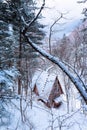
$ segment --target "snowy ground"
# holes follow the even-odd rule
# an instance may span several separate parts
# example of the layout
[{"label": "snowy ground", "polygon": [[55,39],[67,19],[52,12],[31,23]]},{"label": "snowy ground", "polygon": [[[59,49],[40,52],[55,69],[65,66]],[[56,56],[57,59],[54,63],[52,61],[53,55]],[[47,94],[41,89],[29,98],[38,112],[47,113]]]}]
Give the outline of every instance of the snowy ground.
[{"label": "snowy ground", "polygon": [[[20,108],[20,103],[19,99],[11,101],[9,106],[7,106],[7,110],[9,111],[10,115],[9,119],[10,121],[6,126],[4,123],[6,120],[5,118],[3,119],[3,124],[0,129],[0,130],[87,130],[87,116],[82,113],[81,109],[75,111],[68,114],[66,112],[66,103],[63,102],[63,103],[59,109],[50,109],[46,107],[43,103],[39,102],[35,99],[34,99],[32,108],[31,110],[30,104],[28,100],[26,101],[22,101],[22,108]],[[60,129],[59,128],[60,126]]]},{"label": "snowy ground", "polygon": [[[62,105],[58,108],[56,109],[52,108],[52,109],[46,107],[42,102],[38,101],[37,100],[37,96],[33,94],[32,107],[31,109],[30,94],[27,98],[23,96],[21,97],[23,98],[15,99],[11,100],[6,106],[5,104],[6,112],[2,114],[4,114],[4,115],[2,119],[0,117],[0,130],[87,130],[87,115],[83,113],[81,106],[81,103],[80,105],[78,101],[79,100],[75,101],[72,94],[70,98],[73,99],[73,103],[71,99],[70,108],[70,113],[67,113],[67,106],[65,96],[63,96],[63,101]],[[63,89],[64,91],[64,86],[62,77],[61,76],[59,72],[58,74],[60,82],[62,82]],[[75,94],[76,90],[74,89],[75,91],[73,91],[74,93]],[[85,112],[87,112],[86,110]]]}]

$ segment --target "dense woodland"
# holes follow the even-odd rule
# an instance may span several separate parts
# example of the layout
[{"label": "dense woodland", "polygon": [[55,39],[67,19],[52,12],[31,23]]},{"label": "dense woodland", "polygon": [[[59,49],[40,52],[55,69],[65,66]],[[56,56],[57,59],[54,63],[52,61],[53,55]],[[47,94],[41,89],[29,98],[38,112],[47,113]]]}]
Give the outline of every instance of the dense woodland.
[{"label": "dense woodland", "polygon": [[[87,8],[83,9],[84,18],[79,26],[76,28],[67,37],[65,33],[62,39],[55,40],[55,44],[52,43],[50,34],[49,39],[45,44],[46,35],[44,31],[45,26],[38,21],[42,18],[41,14],[45,7],[45,0],[42,1],[42,5],[38,8],[36,1],[32,0],[0,0],[0,125],[3,130],[7,129],[11,130],[13,129],[8,126],[11,125],[11,120],[10,116],[11,114],[8,110],[8,106],[12,106],[11,102],[16,102],[13,109],[19,110],[21,119],[19,119],[13,130],[38,130],[34,127],[34,123],[31,123],[24,114],[28,106],[32,109],[33,107],[33,100],[37,100],[34,94],[33,96],[32,86],[33,78],[37,71],[39,70],[43,71],[47,69],[52,66],[49,72],[52,73],[61,74],[65,92],[67,113],[71,115],[66,116],[66,113],[61,122],[62,116],[58,116],[54,121],[52,108],[51,110],[46,109],[45,111],[50,111],[51,119],[51,124],[48,130],[66,130],[71,128],[71,124],[67,125],[67,123],[63,126],[64,121],[72,117],[73,114],[69,112],[73,111],[75,114],[77,110],[76,108],[74,112],[74,103],[71,103],[71,99],[75,101],[77,97],[80,102],[80,106],[82,114],[85,115],[85,119],[87,120],[87,111],[86,107],[87,99]],[[19,120],[27,126],[26,129],[24,128],[21,129],[19,126]],[[78,127],[79,128],[75,130],[83,130],[83,127],[80,127],[80,123],[77,122]],[[58,122],[58,126],[54,127],[54,123],[57,118]],[[85,5],[87,2],[86,1],[79,1],[78,4],[84,3]],[[58,20],[62,19],[62,15],[61,15]],[[48,53],[46,53],[43,49],[44,48]],[[40,130],[46,130],[44,129],[40,128]],[[51,29],[50,32],[51,35]],[[76,96],[75,93],[73,93],[76,92]]]}]

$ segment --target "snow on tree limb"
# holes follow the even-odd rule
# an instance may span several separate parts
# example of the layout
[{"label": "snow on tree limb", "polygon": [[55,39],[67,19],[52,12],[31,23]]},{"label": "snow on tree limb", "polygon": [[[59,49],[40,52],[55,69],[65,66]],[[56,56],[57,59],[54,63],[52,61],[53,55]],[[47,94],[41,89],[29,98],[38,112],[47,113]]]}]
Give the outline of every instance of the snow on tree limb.
[{"label": "snow on tree limb", "polygon": [[41,48],[39,47],[33,42],[31,40],[27,35],[27,29],[37,20],[43,9],[45,5],[45,0],[43,0],[43,3],[38,13],[34,19],[29,23],[27,27],[26,26],[25,22],[24,22],[24,18],[21,19],[24,23],[25,25],[25,27],[22,33],[23,35],[26,39],[28,44],[32,46],[33,48],[34,49],[38,52],[43,56],[48,59],[52,62],[56,64],[56,66],[57,64],[59,68],[69,77],[72,82],[76,87],[86,103],[87,103],[87,93],[84,88],[85,88],[84,84],[83,84],[81,79],[77,77],[73,74],[71,74],[73,73],[69,71],[66,66],[61,60],[60,62],[60,59],[53,56],[45,51]]},{"label": "snow on tree limb", "polygon": [[31,41],[31,39],[29,39],[25,34],[25,37],[29,45],[31,45],[33,48],[34,49],[38,52],[43,56],[48,59],[52,62],[56,64],[56,66],[57,64],[59,68],[65,73],[66,73],[66,74],[70,79],[76,87],[83,98],[86,103],[87,103],[87,93],[84,88],[82,81],[77,77],[76,77],[69,71],[64,63],[60,61],[61,60],[57,58],[48,53],[44,50],[36,45],[36,44]]}]

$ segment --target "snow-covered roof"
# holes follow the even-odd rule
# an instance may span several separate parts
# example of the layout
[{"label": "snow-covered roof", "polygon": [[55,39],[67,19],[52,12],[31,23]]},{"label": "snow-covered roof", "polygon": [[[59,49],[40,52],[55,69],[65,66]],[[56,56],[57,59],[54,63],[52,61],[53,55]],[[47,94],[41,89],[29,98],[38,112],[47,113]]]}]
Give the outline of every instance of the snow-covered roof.
[{"label": "snow-covered roof", "polygon": [[35,80],[34,78],[33,80],[34,84],[36,84],[40,97],[45,98],[43,99],[48,99],[50,93],[52,89],[54,82],[56,78],[56,75],[54,74],[50,74],[46,71],[42,71],[44,72],[40,73],[40,75],[36,77],[39,77]]}]

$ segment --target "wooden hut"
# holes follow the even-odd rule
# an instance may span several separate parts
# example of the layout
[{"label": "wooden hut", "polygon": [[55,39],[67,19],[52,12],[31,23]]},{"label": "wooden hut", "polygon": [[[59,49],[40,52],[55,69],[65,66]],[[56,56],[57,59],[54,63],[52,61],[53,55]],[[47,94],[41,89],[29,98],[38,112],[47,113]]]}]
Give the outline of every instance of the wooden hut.
[{"label": "wooden hut", "polygon": [[63,91],[60,83],[57,76],[53,74],[51,75],[47,74],[49,73],[43,72],[39,77],[37,81],[35,83],[33,88],[33,92],[38,96],[38,101],[39,101],[43,102],[46,106],[50,108],[53,107],[59,107],[61,105],[62,101],[60,99],[60,95],[63,94]]}]

